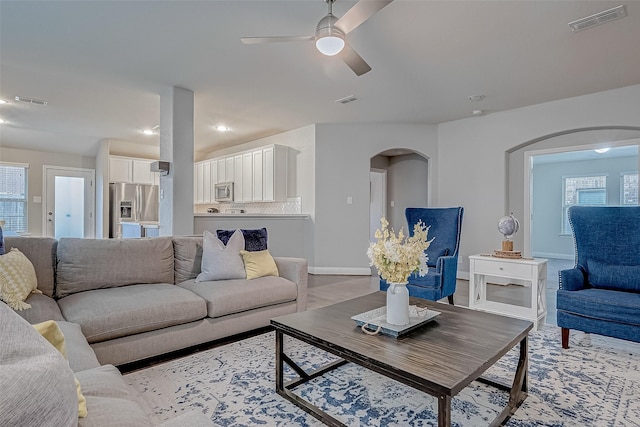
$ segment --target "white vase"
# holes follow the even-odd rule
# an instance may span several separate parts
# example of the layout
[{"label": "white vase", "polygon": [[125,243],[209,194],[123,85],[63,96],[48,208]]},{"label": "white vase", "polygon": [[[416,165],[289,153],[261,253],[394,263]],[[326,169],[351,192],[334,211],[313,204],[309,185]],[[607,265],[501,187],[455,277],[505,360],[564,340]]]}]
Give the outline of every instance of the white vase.
[{"label": "white vase", "polygon": [[402,283],[389,283],[389,287],[387,290],[387,305],[386,303],[387,312],[386,317],[387,323],[400,326],[409,324],[409,294],[407,288],[406,289],[407,282]]}]

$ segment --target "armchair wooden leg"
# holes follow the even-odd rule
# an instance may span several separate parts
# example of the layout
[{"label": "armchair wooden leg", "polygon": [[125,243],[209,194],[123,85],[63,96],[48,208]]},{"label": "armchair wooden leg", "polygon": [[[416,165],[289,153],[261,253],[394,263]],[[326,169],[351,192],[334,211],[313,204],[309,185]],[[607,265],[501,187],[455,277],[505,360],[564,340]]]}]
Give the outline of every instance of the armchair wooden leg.
[{"label": "armchair wooden leg", "polygon": [[568,349],[569,347],[569,331],[571,331],[567,328],[561,328],[562,344],[562,348],[564,349]]},{"label": "armchair wooden leg", "polygon": [[454,305],[454,301],[453,294],[448,296],[448,301],[450,305]]}]

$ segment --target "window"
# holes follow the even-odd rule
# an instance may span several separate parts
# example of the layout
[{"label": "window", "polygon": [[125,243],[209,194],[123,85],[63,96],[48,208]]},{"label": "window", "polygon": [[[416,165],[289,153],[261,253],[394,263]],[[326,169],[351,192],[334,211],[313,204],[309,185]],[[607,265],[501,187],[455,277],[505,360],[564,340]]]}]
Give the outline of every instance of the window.
[{"label": "window", "polygon": [[622,173],[620,186],[621,190],[620,201],[621,199],[621,205],[638,205],[638,173]]},{"label": "window", "polygon": [[567,177],[563,177],[563,200],[562,223],[561,234],[571,234],[571,228],[569,223],[567,211],[569,207],[577,205],[604,205],[607,203],[606,184],[606,175],[598,175],[596,176],[589,176]]},{"label": "window", "polygon": [[26,232],[28,229],[27,214],[27,175],[28,165],[22,164],[0,163],[0,219],[5,222],[4,229],[17,232]]}]

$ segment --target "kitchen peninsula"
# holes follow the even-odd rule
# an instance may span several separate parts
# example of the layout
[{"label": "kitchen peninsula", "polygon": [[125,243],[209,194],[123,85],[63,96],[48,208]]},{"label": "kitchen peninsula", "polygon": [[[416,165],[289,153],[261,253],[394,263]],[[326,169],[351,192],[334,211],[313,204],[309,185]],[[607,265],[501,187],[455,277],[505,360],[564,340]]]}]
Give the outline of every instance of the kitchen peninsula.
[{"label": "kitchen peninsula", "polygon": [[268,232],[268,249],[273,256],[294,257],[301,257],[306,258],[307,252],[308,233],[310,232],[310,216],[306,214],[277,214],[243,213],[236,214],[230,213],[194,213],[194,234],[199,235],[206,230],[214,233],[219,229],[247,229],[266,228]]}]

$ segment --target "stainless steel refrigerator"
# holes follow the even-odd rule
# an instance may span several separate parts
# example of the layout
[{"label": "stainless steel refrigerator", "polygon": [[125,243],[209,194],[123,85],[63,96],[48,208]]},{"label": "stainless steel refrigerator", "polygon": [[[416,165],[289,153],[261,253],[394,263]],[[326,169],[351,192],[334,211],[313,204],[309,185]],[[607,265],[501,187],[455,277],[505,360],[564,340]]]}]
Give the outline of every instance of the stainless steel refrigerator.
[{"label": "stainless steel refrigerator", "polygon": [[[151,185],[120,183],[111,183],[109,186],[109,203],[110,213],[109,238],[136,237],[144,237],[144,224],[157,223],[159,219],[159,210],[158,185]],[[132,223],[130,224],[125,224],[127,232],[123,235],[122,223]],[[139,226],[139,236],[136,230],[136,225]]]}]

